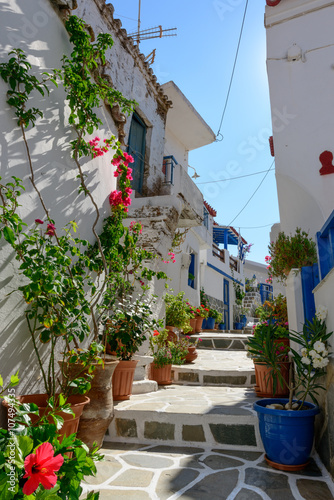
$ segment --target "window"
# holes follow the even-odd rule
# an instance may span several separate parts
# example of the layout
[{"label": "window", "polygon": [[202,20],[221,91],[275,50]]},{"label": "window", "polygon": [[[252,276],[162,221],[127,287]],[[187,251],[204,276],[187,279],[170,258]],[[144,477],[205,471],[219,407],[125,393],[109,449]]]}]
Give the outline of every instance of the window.
[{"label": "window", "polygon": [[139,116],[134,112],[132,119],[129,136],[128,145],[128,152],[134,157],[134,163],[130,166],[134,169],[132,174],[133,180],[131,184],[133,189],[137,192],[141,194],[142,193],[144,173],[145,161],[146,139],[146,126]]},{"label": "window", "polygon": [[189,268],[188,273],[188,286],[189,286],[194,289],[195,287],[195,254],[193,253],[190,254],[191,259]]}]

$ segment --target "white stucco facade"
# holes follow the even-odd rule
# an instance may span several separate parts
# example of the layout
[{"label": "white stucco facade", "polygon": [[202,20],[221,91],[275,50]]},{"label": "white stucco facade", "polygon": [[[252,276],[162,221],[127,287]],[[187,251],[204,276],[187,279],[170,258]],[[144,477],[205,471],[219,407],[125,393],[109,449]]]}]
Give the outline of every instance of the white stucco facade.
[{"label": "white stucco facade", "polygon": [[[266,7],[265,24],[267,31],[267,63],[271,105],[278,195],[280,214],[280,225],[273,228],[272,239],[281,231],[292,235],[298,226],[308,232],[313,239],[317,240],[317,234],[325,225],[334,209],[334,167],[332,161],[334,149],[334,116],[333,112],[334,98],[333,90],[334,78],[333,62],[334,58],[334,39],[333,34],[334,12],[334,2],[326,0],[282,0],[276,7]],[[318,421],[316,442],[317,448],[328,470],[334,475],[334,448],[333,444],[334,428],[333,415],[334,393],[333,378],[334,366],[332,357],[327,369],[326,391],[322,401],[322,417]],[[326,230],[324,236],[325,248],[318,248],[318,261],[320,272],[320,282],[313,290],[316,306],[322,305],[328,308],[327,331],[334,331],[334,274],[331,265],[333,254],[333,241]],[[303,325],[307,295],[304,290],[301,275],[290,272],[287,282],[288,315],[291,329],[300,331]],[[328,342],[333,348],[333,338]]]}]

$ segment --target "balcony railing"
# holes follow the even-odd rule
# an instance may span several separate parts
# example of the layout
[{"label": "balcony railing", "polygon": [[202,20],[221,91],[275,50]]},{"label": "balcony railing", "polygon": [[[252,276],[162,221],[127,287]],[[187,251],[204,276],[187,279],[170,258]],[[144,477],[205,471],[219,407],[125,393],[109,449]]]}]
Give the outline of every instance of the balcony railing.
[{"label": "balcony railing", "polygon": [[238,272],[238,259],[232,256],[231,255],[229,259],[230,263],[230,267],[237,272]]},{"label": "balcony railing", "polygon": [[217,245],[213,244],[212,247],[212,252],[213,256],[218,257],[221,262],[225,263],[225,254],[224,249],[219,249],[219,247]]}]

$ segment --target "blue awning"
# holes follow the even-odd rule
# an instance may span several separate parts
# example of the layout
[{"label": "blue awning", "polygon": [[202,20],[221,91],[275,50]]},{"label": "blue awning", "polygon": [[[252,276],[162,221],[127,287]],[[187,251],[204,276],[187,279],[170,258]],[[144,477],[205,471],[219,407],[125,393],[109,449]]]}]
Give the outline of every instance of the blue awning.
[{"label": "blue awning", "polygon": [[226,240],[225,239],[225,233],[227,233],[227,244],[234,245],[238,245],[238,236],[233,232],[231,228],[227,227],[215,226],[213,228],[213,242],[218,245],[220,244],[224,244]]}]

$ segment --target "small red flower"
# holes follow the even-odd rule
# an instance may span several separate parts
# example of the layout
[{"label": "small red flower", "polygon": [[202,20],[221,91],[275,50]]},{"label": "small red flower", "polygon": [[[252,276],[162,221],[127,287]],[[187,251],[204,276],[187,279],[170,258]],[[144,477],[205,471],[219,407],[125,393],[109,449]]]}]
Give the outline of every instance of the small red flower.
[{"label": "small red flower", "polygon": [[35,223],[38,224],[44,224],[44,222],[40,219],[35,219]]},{"label": "small red flower", "polygon": [[155,330],[154,329],[153,336],[158,336],[159,335],[159,331]]},{"label": "small red flower", "polygon": [[22,490],[25,495],[30,495],[37,489],[40,483],[46,490],[53,488],[58,480],[55,472],[59,470],[65,460],[60,454],[54,457],[54,450],[52,446],[49,442],[45,442],[38,447],[35,454],[29,454],[25,459],[24,463],[25,473],[24,478],[29,478],[24,485]]},{"label": "small red flower", "polygon": [[51,237],[54,236],[55,236],[55,232],[56,228],[54,224],[50,223],[48,224],[47,225],[47,230],[45,234]]}]

